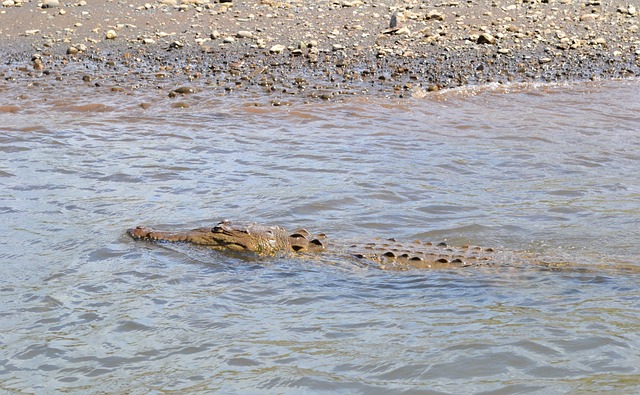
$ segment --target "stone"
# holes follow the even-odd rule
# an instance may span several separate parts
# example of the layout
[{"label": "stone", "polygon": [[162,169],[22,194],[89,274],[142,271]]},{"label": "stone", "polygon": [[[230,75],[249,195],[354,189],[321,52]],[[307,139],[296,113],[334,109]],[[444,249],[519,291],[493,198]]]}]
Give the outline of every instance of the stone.
[{"label": "stone", "polygon": [[252,32],[248,31],[238,31],[236,35],[237,38],[252,38],[253,36]]},{"label": "stone", "polygon": [[72,46],[71,46],[67,49],[66,53],[69,55],[77,54],[79,51],[76,47]]},{"label": "stone", "polygon": [[284,51],[286,47],[285,46],[280,44],[276,44],[270,48],[270,52],[273,53],[280,53]]},{"label": "stone", "polygon": [[396,30],[393,34],[398,35],[410,35],[411,33],[409,29],[405,26],[402,27]]},{"label": "stone", "polygon": [[117,37],[117,33],[113,30],[108,30],[106,33],[106,39],[115,39]]},{"label": "stone", "polygon": [[487,33],[483,33],[479,35],[477,41],[478,44],[491,44],[491,45],[496,43],[496,39],[491,34]]},{"label": "stone", "polygon": [[59,4],[59,0],[44,0],[43,5],[42,3],[42,8],[50,8],[59,7],[60,3]]},{"label": "stone", "polygon": [[184,87],[180,87],[174,90],[175,93],[182,94],[191,94],[196,92],[194,88],[187,86],[182,86]]},{"label": "stone", "polygon": [[440,12],[436,10],[431,10],[433,11],[428,12],[425,17],[426,20],[432,20],[443,21],[444,19],[444,15]]}]

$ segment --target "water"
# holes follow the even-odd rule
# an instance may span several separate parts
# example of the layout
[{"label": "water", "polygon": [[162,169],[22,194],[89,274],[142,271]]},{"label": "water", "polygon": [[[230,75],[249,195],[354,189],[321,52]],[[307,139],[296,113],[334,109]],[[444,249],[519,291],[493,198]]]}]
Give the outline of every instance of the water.
[{"label": "water", "polygon": [[[573,85],[447,92],[421,100],[353,98],[340,103],[295,104],[285,107],[254,106],[246,99],[197,94],[187,98],[190,109],[172,109],[170,101],[137,94],[113,104],[114,96],[77,94],[77,99],[40,101],[5,98],[0,116],[0,387],[6,393],[125,393],[129,394],[218,393],[636,393],[640,391],[639,199],[640,195],[640,91],[637,80]],[[187,228],[209,224],[224,218],[252,220],[361,240],[378,236],[472,244],[532,252],[595,270],[557,271],[491,269],[389,272],[368,269],[338,256],[309,261],[287,256],[271,259],[225,255],[201,249],[134,242],[124,235],[124,229],[138,224]],[[142,100],[155,104],[146,111],[136,105]]]}]

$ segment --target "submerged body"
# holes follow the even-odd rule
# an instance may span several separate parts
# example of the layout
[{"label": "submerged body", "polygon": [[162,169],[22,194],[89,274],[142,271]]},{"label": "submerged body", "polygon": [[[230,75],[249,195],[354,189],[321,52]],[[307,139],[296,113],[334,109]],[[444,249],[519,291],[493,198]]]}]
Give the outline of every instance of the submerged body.
[{"label": "submerged body", "polygon": [[179,232],[160,231],[141,226],[126,231],[133,239],[172,242],[183,242],[223,251],[244,251],[266,256],[284,253],[294,253],[303,256],[320,253],[341,255],[375,264],[378,268],[400,270],[412,268],[444,268],[497,265],[515,265],[521,263],[532,263],[548,265],[522,254],[499,252],[492,248],[472,247],[468,246],[454,247],[441,243],[435,244],[428,242],[415,241],[410,243],[401,243],[393,239],[378,239],[365,243],[334,245],[328,243],[325,234],[311,235],[305,228],[288,233],[283,227],[254,224],[242,224],[229,221],[223,221],[211,228],[207,227]]}]

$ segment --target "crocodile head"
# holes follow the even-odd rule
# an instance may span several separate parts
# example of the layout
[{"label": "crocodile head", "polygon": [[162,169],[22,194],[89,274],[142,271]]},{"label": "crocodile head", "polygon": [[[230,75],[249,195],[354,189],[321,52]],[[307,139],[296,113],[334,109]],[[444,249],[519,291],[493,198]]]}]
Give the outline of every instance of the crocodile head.
[{"label": "crocodile head", "polygon": [[227,221],[223,221],[212,227],[199,228],[182,232],[172,232],[158,231],[142,226],[127,230],[127,234],[135,239],[174,242],[184,242],[207,247],[218,250],[245,251],[253,252],[262,255],[270,255],[279,251],[312,252],[318,252],[325,248],[317,239],[310,240],[303,229],[289,236],[282,227],[254,224],[240,224]]}]

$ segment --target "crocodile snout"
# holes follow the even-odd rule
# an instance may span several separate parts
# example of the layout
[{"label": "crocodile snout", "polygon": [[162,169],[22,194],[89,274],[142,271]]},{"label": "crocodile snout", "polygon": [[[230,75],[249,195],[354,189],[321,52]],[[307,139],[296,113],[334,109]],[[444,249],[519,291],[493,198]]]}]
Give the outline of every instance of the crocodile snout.
[{"label": "crocodile snout", "polygon": [[135,228],[128,229],[126,233],[131,237],[135,239],[142,239],[148,237],[152,230],[151,229],[144,226],[138,226]]}]

